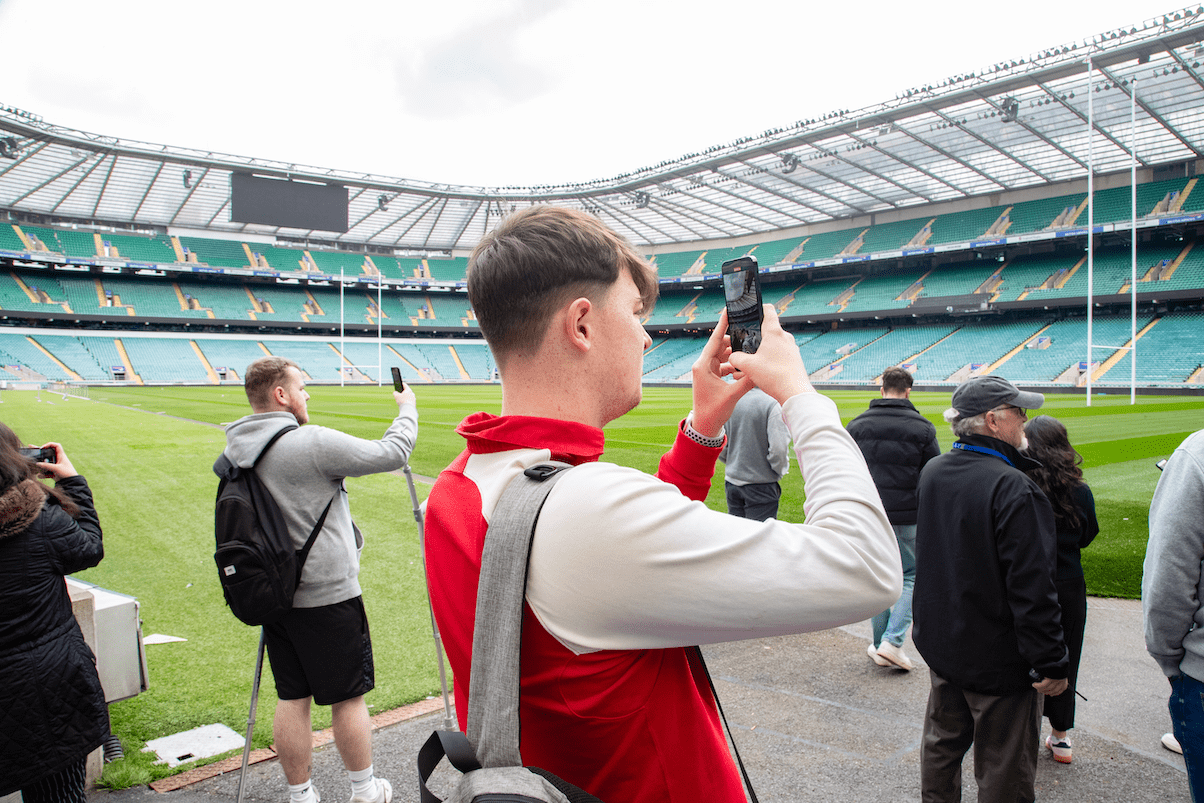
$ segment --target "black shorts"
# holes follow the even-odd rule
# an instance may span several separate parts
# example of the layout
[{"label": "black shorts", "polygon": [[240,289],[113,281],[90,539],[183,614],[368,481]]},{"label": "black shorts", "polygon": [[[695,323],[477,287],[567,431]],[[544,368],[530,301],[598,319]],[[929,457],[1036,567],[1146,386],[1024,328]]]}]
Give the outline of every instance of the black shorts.
[{"label": "black shorts", "polygon": [[319,705],[330,705],[360,696],[374,688],[374,664],[368,624],[361,596],[350,600],[316,608],[294,608],[276,623],[264,626],[266,647],[280,700],[292,700],[310,697]]}]

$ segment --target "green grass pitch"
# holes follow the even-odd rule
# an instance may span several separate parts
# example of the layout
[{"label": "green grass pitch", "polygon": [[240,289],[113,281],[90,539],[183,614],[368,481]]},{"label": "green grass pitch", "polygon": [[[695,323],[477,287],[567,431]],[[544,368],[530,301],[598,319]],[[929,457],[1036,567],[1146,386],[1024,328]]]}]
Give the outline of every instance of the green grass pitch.
[{"label": "green grass pitch", "polygon": [[[144,632],[184,637],[186,642],[147,646],[150,690],[111,707],[115,732],[123,739],[127,758],[107,766],[104,780],[112,786],[129,786],[179,771],[151,765],[151,755],[138,752],[147,740],[219,721],[245,732],[258,631],[234,620],[222,600],[213,562],[212,505],[217,482],[210,467],[225,443],[221,426],[249,412],[241,387],[203,388],[91,388],[91,401],[29,391],[5,391],[0,402],[0,417],[28,443],[59,440],[93,489],[105,536],[106,560],[80,578],[139,598]],[[1142,397],[1131,407],[1127,396],[1097,396],[1089,408],[1081,395],[1054,396],[1041,411],[1063,420],[1084,459],[1085,475],[1097,498],[1101,534],[1083,556],[1090,594],[1137,598],[1147,535],[1148,504],[1159,475],[1154,461],[1169,454],[1187,434],[1204,426],[1204,397]],[[353,514],[367,537],[361,577],[373,632],[378,687],[367,698],[374,714],[439,693],[434,647],[419,558],[417,531],[404,478],[397,474],[347,480]],[[498,386],[417,386],[420,414],[419,442],[410,463],[415,474],[432,478],[463,448],[454,428],[468,412],[500,410]],[[606,459],[652,472],[691,403],[688,388],[646,388],[641,407],[607,427]],[[388,388],[310,386],[312,422],[368,438],[378,438],[396,412]],[[936,425],[943,450],[953,439],[940,417],[949,394],[916,393],[912,400]],[[266,667],[253,744],[270,744],[274,689]],[[784,483],[780,518],[801,521],[803,494],[796,465]],[[874,394],[868,391],[830,391],[845,421],[862,411]],[[707,504],[724,510],[720,466]],[[315,727],[329,726],[329,709],[315,707]],[[429,485],[418,482],[423,497]]]}]

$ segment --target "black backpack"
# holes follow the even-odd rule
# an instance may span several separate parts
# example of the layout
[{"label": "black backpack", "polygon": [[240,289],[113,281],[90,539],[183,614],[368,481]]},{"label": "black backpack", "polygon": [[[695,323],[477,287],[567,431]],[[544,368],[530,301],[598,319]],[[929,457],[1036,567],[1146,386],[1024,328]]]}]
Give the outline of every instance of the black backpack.
[{"label": "black backpack", "polygon": [[280,508],[259,479],[254,469],[268,449],[286,432],[297,429],[296,425],[283,428],[269,440],[251,467],[241,468],[233,464],[223,453],[212,467],[219,480],[215,508],[216,564],[225,599],[235,616],[246,624],[256,626],[275,622],[291,609],[306,558],[323,525],[334,499],[326,507],[302,549],[296,551]]}]

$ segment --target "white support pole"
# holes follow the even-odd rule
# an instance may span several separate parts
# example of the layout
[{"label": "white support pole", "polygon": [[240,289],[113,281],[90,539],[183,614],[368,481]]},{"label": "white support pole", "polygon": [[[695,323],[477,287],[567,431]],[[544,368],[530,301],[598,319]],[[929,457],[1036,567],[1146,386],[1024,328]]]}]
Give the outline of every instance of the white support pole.
[{"label": "white support pole", "polygon": [[377,309],[378,331],[378,363],[377,367],[378,379],[378,388],[383,386],[383,335],[382,320],[383,316],[382,301],[382,278],[378,273],[378,288]]},{"label": "white support pole", "polygon": [[1136,75],[1130,78],[1131,112],[1130,140],[1131,160],[1131,251],[1132,270],[1131,283],[1131,331],[1130,350],[1131,374],[1130,404],[1135,406],[1136,400],[1137,352],[1136,341],[1137,325],[1137,261],[1136,196],[1136,144],[1135,109]]},{"label": "white support pole", "polygon": [[1087,59],[1088,74],[1087,81],[1088,115],[1088,183],[1087,193],[1088,199],[1087,252],[1088,281],[1087,296],[1087,351],[1086,406],[1091,406],[1092,399],[1093,331],[1093,243],[1094,226],[1093,209],[1094,174],[1093,151],[1094,128],[1093,119],[1093,65],[1090,53]]},{"label": "white support pole", "polygon": [[344,312],[344,270],[341,266],[340,271],[340,353],[341,360],[339,368],[340,374],[340,387],[345,387],[345,378],[346,372],[343,363],[345,360],[345,346],[344,341],[345,335]]}]

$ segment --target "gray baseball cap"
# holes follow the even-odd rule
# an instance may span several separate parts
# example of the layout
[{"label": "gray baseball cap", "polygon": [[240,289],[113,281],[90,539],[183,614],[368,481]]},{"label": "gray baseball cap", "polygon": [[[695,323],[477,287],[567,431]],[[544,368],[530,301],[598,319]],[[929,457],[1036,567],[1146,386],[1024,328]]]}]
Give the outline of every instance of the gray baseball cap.
[{"label": "gray baseball cap", "polygon": [[972,378],[957,387],[952,394],[952,406],[961,418],[969,418],[1004,405],[1010,405],[1028,410],[1038,409],[1044,404],[1044,396],[1039,393],[1022,391],[1003,377],[988,375]]}]

